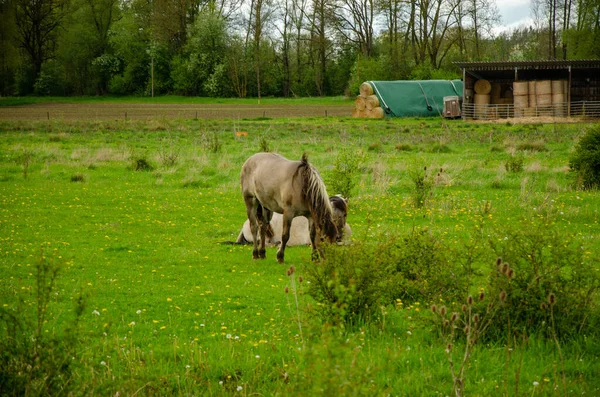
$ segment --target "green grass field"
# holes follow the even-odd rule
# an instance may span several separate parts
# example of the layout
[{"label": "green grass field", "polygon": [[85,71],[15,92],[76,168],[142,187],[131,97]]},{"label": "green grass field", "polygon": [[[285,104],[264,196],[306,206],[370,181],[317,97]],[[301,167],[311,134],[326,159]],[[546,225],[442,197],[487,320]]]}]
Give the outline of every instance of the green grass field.
[{"label": "green grass field", "polygon": [[[315,303],[308,294],[310,278],[298,285],[298,311],[293,291],[284,292],[294,281],[285,272],[293,264],[301,276],[313,264],[309,247],[291,247],[286,250],[286,266],[276,263],[275,248],[268,248],[266,261],[252,261],[251,246],[220,244],[235,239],[246,217],[239,186],[239,172],[246,157],[265,148],[296,160],[305,152],[331,187],[334,161],[343,152],[355,154],[359,166],[348,207],[354,243],[372,243],[427,228],[456,253],[470,246],[474,269],[485,269],[498,257],[487,241],[502,240],[504,231],[542,225],[575,240],[584,261],[597,267],[600,260],[600,197],[597,191],[577,191],[567,163],[577,140],[590,124],[541,125],[482,124],[424,119],[372,121],[330,117],[309,119],[201,120],[0,122],[0,302],[3,343],[19,347],[4,357],[0,395],[44,394],[103,395],[407,395],[451,395],[453,384],[444,342],[432,324],[431,301],[381,302],[378,319],[344,327],[323,322],[314,312]],[[599,395],[600,387],[598,334],[585,331],[558,342],[536,333],[476,345],[466,367],[465,395]],[[416,206],[414,176],[424,168],[444,171],[436,177],[422,207]],[[39,269],[61,267],[52,288],[40,283]],[[473,276],[472,289],[476,292],[489,274],[482,270]],[[49,290],[46,313],[38,313],[44,302],[37,292]],[[59,367],[57,386],[43,376],[55,371]],[[46,355],[36,353],[36,341],[45,341]],[[7,379],[27,389],[24,393],[11,390]],[[598,296],[595,290],[588,295],[597,314]],[[514,161],[523,161],[516,173],[507,169]],[[10,334],[11,323],[23,326],[19,332]],[[30,359],[34,370],[18,363]],[[464,341],[458,340],[455,350],[459,352]],[[149,170],[134,170],[147,163]]]}]

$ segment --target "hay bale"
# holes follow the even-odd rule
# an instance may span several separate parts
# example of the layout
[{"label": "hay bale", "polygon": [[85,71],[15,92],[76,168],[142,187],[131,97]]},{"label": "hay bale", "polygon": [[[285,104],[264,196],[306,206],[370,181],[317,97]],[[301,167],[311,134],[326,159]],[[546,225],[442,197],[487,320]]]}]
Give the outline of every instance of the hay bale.
[{"label": "hay bale", "polygon": [[379,106],[380,105],[378,97],[375,95],[371,95],[365,98],[366,109],[371,110]]},{"label": "hay bale", "polygon": [[363,110],[365,110],[366,106],[366,98],[360,95],[355,98],[355,105],[356,109]]},{"label": "hay bale", "polygon": [[383,108],[378,106],[379,107],[374,107],[373,109],[367,110],[367,117],[370,118],[375,118],[380,119],[384,118],[385,114]]},{"label": "hay bale", "polygon": [[365,82],[361,84],[359,90],[361,96],[366,97],[367,97],[374,94],[374,90],[371,84],[367,82]]},{"label": "hay bale", "polygon": [[352,111],[352,117],[355,118],[366,118],[367,116],[366,111],[367,113],[366,109],[361,110],[356,108],[355,107]]},{"label": "hay bale", "polygon": [[489,81],[484,79],[479,79],[475,84],[474,89],[476,94],[486,95],[490,93],[492,89],[492,85]]}]

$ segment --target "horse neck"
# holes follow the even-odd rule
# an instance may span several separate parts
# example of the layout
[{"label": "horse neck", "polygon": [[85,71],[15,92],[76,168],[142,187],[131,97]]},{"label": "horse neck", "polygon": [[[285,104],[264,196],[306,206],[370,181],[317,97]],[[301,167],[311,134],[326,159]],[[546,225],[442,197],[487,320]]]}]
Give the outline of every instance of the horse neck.
[{"label": "horse neck", "polygon": [[302,173],[303,177],[304,187],[303,192],[307,203],[314,221],[328,236],[333,233],[335,237],[335,226],[333,221],[331,204],[328,197],[324,183],[317,171],[311,165],[307,163]]}]

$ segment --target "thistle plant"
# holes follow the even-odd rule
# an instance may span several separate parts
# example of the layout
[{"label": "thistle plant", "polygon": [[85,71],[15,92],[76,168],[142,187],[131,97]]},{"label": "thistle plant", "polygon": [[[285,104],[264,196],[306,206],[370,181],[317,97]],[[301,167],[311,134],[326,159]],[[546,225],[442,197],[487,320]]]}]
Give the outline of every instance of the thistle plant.
[{"label": "thistle plant", "polygon": [[409,175],[414,185],[414,188],[411,194],[413,201],[413,205],[417,208],[421,208],[425,207],[427,200],[432,196],[434,187],[441,179],[444,170],[440,167],[439,172],[429,172],[426,166],[421,170],[413,170]]},{"label": "thistle plant", "polygon": [[[494,320],[499,309],[505,302],[508,295],[506,289],[502,289],[489,297],[482,289],[477,296],[469,295],[461,308],[461,312],[455,311],[450,314],[445,306],[439,307],[435,304],[431,306],[431,310],[436,318],[444,342],[450,370],[453,381],[453,392],[456,397],[464,396],[466,373],[467,365],[479,338],[483,336],[490,325]],[[493,277],[502,277],[505,281],[505,287],[515,276],[515,272],[508,263],[503,262],[499,257],[496,262],[496,266]],[[455,342],[463,333],[465,337],[465,341],[463,350],[456,349]],[[483,310],[482,314],[478,313],[478,308]]]}]

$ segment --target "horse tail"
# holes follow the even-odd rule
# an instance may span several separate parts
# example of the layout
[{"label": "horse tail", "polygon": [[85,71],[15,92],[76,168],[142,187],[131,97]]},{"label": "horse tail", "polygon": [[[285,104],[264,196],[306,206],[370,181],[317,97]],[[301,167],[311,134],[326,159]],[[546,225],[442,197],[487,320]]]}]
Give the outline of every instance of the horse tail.
[{"label": "horse tail", "polygon": [[305,201],[307,202],[313,219],[317,227],[331,242],[335,241],[337,233],[337,229],[333,220],[331,204],[327,193],[325,185],[321,177],[316,168],[311,165],[308,160],[305,152],[302,157],[300,166],[303,185],[303,193]]}]

